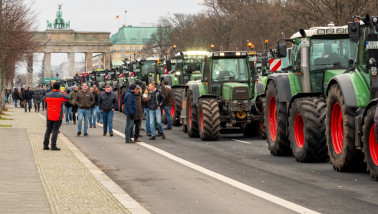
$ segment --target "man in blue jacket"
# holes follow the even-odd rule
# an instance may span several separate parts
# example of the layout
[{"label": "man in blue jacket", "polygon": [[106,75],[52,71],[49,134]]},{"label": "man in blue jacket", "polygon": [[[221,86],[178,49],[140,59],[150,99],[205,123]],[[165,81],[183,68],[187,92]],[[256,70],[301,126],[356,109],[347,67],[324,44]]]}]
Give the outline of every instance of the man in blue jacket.
[{"label": "man in blue jacket", "polygon": [[136,84],[131,84],[128,89],[125,95],[124,100],[124,113],[126,116],[126,124],[125,133],[126,143],[135,143],[135,142],[131,140],[131,135],[134,123],[134,117],[136,113],[137,106],[136,105],[136,100],[134,95],[136,87]]},{"label": "man in blue jacket", "polygon": [[155,135],[155,121],[157,122],[159,134],[157,135],[156,136],[162,136],[163,139],[165,139],[165,136],[163,132],[161,116],[161,111],[164,107],[164,97],[162,93],[158,88],[157,90],[155,83],[151,83],[148,88],[151,92],[147,98],[147,100],[149,103],[149,114],[150,118],[151,138],[148,139],[150,140],[154,140],[156,139]]},{"label": "man in blue jacket", "polygon": [[[118,104],[116,96],[111,90],[111,86],[107,85],[106,87],[105,85],[105,93],[101,93],[98,99],[98,103],[103,119],[103,132],[104,130],[103,136],[106,136],[107,131],[107,127],[109,127],[109,134],[112,138],[113,134],[112,126],[113,124],[113,118],[115,107],[119,105]],[[94,123],[96,122],[96,118],[94,117],[93,116]]]}]

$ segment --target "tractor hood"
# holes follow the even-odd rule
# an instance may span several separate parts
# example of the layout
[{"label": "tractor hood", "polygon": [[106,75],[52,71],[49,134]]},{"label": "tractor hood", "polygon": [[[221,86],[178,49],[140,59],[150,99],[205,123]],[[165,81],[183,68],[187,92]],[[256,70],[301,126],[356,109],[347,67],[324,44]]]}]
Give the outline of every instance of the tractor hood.
[{"label": "tractor hood", "polygon": [[234,83],[230,82],[232,83],[223,83],[222,88],[222,96],[224,100],[244,100],[249,99],[250,95],[249,88],[248,84],[242,83]]}]

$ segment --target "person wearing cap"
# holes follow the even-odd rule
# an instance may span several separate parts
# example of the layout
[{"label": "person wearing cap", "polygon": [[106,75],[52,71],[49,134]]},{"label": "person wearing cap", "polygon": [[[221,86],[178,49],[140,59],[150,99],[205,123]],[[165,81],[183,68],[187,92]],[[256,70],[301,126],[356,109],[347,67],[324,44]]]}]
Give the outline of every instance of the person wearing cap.
[{"label": "person wearing cap", "polygon": [[134,122],[134,118],[136,113],[137,107],[135,96],[134,96],[136,88],[136,84],[131,84],[128,89],[125,95],[124,100],[124,113],[126,116],[126,124],[125,133],[126,143],[132,143],[136,142],[131,140],[131,135],[133,128]]},{"label": "person wearing cap", "polygon": [[44,103],[47,103],[47,110],[46,114],[47,118],[46,126],[46,130],[43,144],[44,144],[43,150],[50,150],[49,146],[50,136],[52,132],[51,143],[51,150],[61,150],[56,145],[59,129],[62,123],[63,113],[63,102],[71,100],[70,99],[70,97],[64,94],[60,93],[60,85],[57,81],[53,84],[53,88],[52,92],[46,94],[46,95],[43,99]]},{"label": "person wearing cap", "polygon": [[[116,95],[111,91],[111,86],[106,84],[105,89],[105,93],[101,93],[99,96],[98,100],[98,104],[102,115],[103,121],[103,136],[106,136],[108,130],[109,130],[109,134],[112,138],[113,132],[112,128],[113,124],[113,118],[115,107],[118,106],[118,103]],[[94,117],[94,122],[96,122],[95,118]]]}]

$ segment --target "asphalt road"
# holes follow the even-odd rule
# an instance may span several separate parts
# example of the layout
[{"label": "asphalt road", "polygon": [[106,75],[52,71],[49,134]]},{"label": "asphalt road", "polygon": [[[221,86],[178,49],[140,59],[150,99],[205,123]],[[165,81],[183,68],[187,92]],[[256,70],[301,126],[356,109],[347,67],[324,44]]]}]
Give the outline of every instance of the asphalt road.
[{"label": "asphalt road", "polygon": [[[197,138],[193,139],[181,131],[181,127],[175,127],[170,131],[165,132],[167,139],[163,141],[160,137],[155,141],[149,141],[147,136],[140,138],[145,144],[125,144],[125,139],[118,135],[102,137],[102,128],[98,125],[96,129],[89,129],[89,137],[76,137],[77,126],[63,124],[61,130],[80,150],[132,197],[152,213],[293,213],[297,212],[344,213],[376,213],[378,209],[378,182],[372,180],[368,174],[363,172],[343,173],[334,171],[330,163],[297,163],[293,157],[282,157],[272,156],[267,148],[267,141],[254,138],[245,138],[240,134],[224,135],[217,142],[204,142]],[[114,129],[123,133],[125,126],[125,116],[117,112],[114,117]]]}]

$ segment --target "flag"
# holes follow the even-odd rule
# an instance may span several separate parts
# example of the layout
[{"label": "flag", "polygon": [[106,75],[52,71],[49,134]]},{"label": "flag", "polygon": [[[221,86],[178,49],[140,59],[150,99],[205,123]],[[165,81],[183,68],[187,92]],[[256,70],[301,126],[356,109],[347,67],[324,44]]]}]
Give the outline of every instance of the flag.
[{"label": "flag", "polygon": [[118,14],[115,18],[115,19],[119,19],[119,15]]}]

